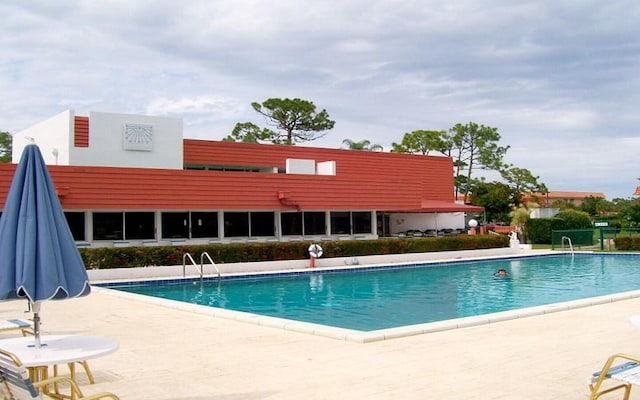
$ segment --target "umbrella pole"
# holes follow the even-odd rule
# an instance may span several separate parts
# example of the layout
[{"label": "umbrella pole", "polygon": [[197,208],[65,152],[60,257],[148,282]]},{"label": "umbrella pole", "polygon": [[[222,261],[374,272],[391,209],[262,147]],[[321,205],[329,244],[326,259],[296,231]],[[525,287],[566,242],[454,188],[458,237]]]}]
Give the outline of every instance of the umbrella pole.
[{"label": "umbrella pole", "polygon": [[38,302],[34,302],[31,307],[33,311],[34,333],[35,345],[36,349],[41,347],[40,332],[40,318],[39,314],[40,308],[40,303]]}]

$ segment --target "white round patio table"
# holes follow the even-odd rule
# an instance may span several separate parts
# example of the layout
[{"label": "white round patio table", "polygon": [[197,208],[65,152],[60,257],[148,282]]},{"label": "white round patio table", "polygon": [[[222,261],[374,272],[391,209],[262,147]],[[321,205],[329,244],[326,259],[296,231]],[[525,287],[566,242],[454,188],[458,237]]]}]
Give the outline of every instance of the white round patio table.
[{"label": "white round patio table", "polygon": [[96,336],[74,335],[45,335],[41,337],[41,347],[35,347],[35,341],[33,336],[4,339],[0,340],[0,348],[10,352],[17,356],[25,367],[39,367],[78,362],[103,356],[114,352],[119,348],[119,343],[113,339]]},{"label": "white round patio table", "polygon": [[75,363],[80,363],[84,365],[91,383],[93,378],[87,367],[86,360],[100,357],[115,352],[119,347],[119,343],[112,339],[96,336],[74,335],[46,335],[41,337],[41,347],[35,347],[35,340],[33,336],[13,338],[0,340],[0,348],[16,355],[23,365],[29,369],[32,380],[37,381],[48,378],[48,367],[53,366],[55,376],[58,364],[68,364],[71,378],[75,379]]}]

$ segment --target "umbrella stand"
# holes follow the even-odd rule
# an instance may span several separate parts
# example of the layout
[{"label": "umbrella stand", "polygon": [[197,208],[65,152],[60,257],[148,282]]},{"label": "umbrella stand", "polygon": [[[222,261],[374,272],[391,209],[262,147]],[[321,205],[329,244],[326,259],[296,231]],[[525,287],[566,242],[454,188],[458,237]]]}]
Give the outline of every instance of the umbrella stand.
[{"label": "umbrella stand", "polygon": [[34,332],[35,346],[36,348],[40,348],[41,346],[40,329],[40,317],[39,315],[41,303],[39,302],[32,302],[34,303],[29,303],[31,304],[31,308],[33,311]]}]

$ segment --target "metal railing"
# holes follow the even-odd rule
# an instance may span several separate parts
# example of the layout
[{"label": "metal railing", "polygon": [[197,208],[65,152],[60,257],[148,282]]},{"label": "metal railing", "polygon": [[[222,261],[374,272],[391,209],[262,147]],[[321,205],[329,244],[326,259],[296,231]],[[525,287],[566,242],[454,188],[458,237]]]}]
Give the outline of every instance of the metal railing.
[{"label": "metal railing", "polygon": [[200,278],[202,281],[203,277],[203,269],[199,266],[198,265],[190,254],[191,253],[185,253],[183,256],[183,277],[187,276],[186,275],[186,260],[188,259],[190,260],[192,265],[200,272]]},{"label": "metal railing", "polygon": [[564,244],[565,240],[568,242],[570,250],[572,255],[574,255],[574,250],[571,238],[567,236],[562,236],[561,242],[562,246],[562,250],[564,251]]},{"label": "metal railing", "polygon": [[203,270],[204,272],[204,261],[205,257],[207,258],[209,262],[214,268],[217,273],[219,279],[220,277],[220,272],[217,266],[207,252],[203,252],[201,255],[200,260],[201,274]]}]

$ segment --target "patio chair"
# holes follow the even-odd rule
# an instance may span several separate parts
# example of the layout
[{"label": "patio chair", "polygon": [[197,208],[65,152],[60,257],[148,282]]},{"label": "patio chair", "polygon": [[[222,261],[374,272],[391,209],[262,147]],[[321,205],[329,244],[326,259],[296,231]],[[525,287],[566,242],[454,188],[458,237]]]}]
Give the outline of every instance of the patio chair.
[{"label": "patio chair", "polygon": [[[87,377],[90,384],[94,384],[95,382],[94,378],[90,369],[87,360],[72,362],[67,364],[70,374],[70,378],[75,381],[76,377],[75,376],[75,365],[76,363],[83,367]],[[30,328],[25,328],[21,329],[23,337],[24,336],[34,335],[33,329],[29,327]],[[58,365],[53,365],[53,375],[58,377]]]},{"label": "patio chair", "polygon": [[15,330],[27,328],[31,327],[32,325],[30,321],[19,319],[7,319],[5,320],[0,320],[0,332]]},{"label": "patio chair", "polygon": [[39,381],[34,381],[30,376],[29,371],[14,354],[0,349],[0,393],[2,399],[17,400],[53,398],[60,398],[49,391],[53,385],[68,387],[69,393],[64,395],[72,400],[89,400],[106,399],[119,400],[119,397],[114,394],[106,392],[85,396],[83,394],[76,382],[69,377],[63,376],[59,376]]},{"label": "patio chair", "polygon": [[[609,357],[601,370],[593,373],[589,382],[590,396],[590,400],[594,400],[605,394],[620,390],[624,390],[623,400],[628,400],[633,385],[640,385],[640,357],[636,357],[625,354],[618,353]],[[607,384],[612,380],[612,384]]]}]

